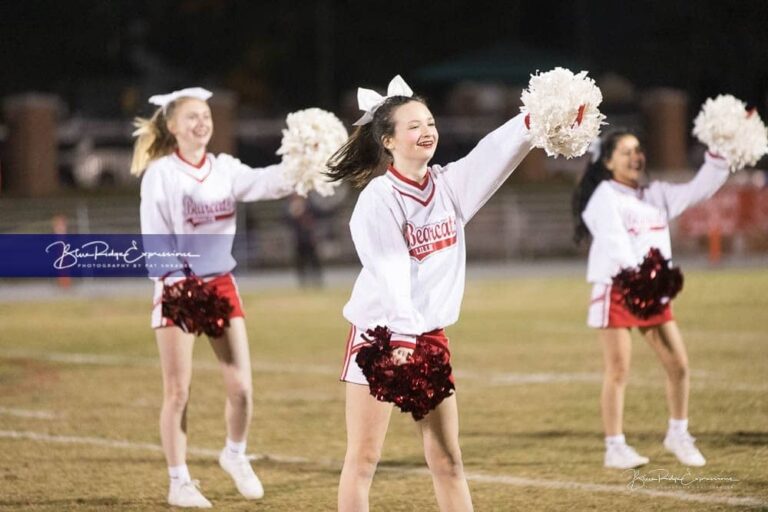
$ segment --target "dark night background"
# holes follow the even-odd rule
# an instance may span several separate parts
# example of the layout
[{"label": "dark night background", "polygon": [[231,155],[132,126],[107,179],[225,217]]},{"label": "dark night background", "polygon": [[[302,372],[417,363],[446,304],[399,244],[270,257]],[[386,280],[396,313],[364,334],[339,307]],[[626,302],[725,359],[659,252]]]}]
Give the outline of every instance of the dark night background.
[{"label": "dark night background", "polygon": [[[145,95],[193,84],[237,90],[243,112],[275,114],[307,106],[337,107],[343,93],[359,85],[382,87],[395,73],[400,73],[421,92],[437,96],[446,84],[419,79],[418,69],[502,46],[542,51],[567,65],[590,70],[592,77],[611,70],[631,80],[639,88],[668,85],[688,91],[692,106],[717,93],[730,92],[765,112],[768,87],[768,2],[762,1],[561,1],[385,1],[342,0],[276,1],[212,0],[146,1],[120,0],[28,0],[0,2],[1,69],[0,96],[27,91],[60,93],[71,110],[89,115],[118,117],[144,108]],[[135,92],[126,98],[126,87]]]}]

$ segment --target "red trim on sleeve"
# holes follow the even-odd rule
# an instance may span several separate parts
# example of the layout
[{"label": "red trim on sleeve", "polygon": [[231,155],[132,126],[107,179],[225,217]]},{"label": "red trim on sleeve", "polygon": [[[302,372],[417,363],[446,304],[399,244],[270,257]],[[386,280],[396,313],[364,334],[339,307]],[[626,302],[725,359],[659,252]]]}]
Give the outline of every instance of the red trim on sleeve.
[{"label": "red trim on sleeve", "polygon": [[709,156],[716,159],[725,160],[725,159],[726,158],[721,155],[708,150],[707,153]]}]

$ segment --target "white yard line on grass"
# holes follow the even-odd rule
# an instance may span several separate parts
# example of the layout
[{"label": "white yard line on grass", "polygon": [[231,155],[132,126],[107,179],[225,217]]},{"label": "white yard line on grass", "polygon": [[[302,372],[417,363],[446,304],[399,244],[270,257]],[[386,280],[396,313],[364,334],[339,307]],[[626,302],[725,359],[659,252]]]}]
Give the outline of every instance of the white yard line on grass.
[{"label": "white yard line on grass", "polygon": [[[704,494],[700,495],[679,491],[660,491],[649,489],[631,489],[626,485],[597,484],[564,480],[542,479],[480,473],[467,473],[467,480],[480,483],[504,485],[516,487],[528,487],[553,490],[572,490],[593,493],[636,495],[653,498],[663,498],[694,503],[715,504],[734,506],[767,507],[768,502],[755,498]],[[153,443],[142,443],[94,437],[62,436],[30,431],[12,431],[0,430],[0,438],[32,441],[45,443],[76,444],[145,451],[162,452],[161,446]],[[340,462],[331,460],[314,460],[302,457],[268,454],[257,454],[249,456],[255,460],[265,460],[288,464],[311,464],[329,467],[340,468]],[[398,473],[428,475],[428,470],[389,465],[380,467],[379,471],[394,471]],[[210,458],[218,458],[219,450],[189,447],[189,454]]]},{"label": "white yard line on grass", "polygon": [[12,416],[24,418],[39,419],[50,420],[54,419],[58,416],[50,411],[35,410],[31,410],[15,408],[0,407],[0,415]]},{"label": "white yard line on grass", "polygon": [[631,489],[626,485],[591,484],[590,483],[554,480],[536,479],[503,475],[477,474],[467,474],[468,480],[480,483],[499,484],[523,487],[531,487],[558,490],[579,490],[589,492],[634,495],[638,494],[655,498],[666,498],[690,502],[736,506],[765,507],[768,503],[757,498],[749,497],[739,497],[704,494],[700,495],[679,491],[663,491],[639,488]]},{"label": "white yard line on grass", "polygon": [[[459,378],[495,386],[526,384],[536,384],[582,382],[601,382],[602,374],[594,372],[550,372],[530,373],[508,372],[479,372],[458,370],[454,373]],[[124,356],[103,354],[65,353],[31,351],[21,349],[0,350],[0,358],[18,358],[69,364],[108,366],[126,366],[159,367],[159,362],[156,358]],[[254,372],[339,376],[340,367],[313,364],[272,362],[255,360],[251,363]],[[713,379],[701,372],[694,372],[693,382],[694,386],[743,392],[768,392],[768,385],[754,385]],[[632,380],[633,385],[653,387],[663,387],[663,381],[652,379],[645,380],[636,378]],[[218,370],[219,366],[216,362],[196,361],[193,366],[200,370]]]}]

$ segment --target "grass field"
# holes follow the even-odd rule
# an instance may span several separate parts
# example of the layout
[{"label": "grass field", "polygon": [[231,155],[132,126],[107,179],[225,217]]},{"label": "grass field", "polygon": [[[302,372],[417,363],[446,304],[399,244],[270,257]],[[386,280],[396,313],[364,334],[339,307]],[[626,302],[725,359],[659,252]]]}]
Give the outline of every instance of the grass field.
[{"label": "grass field", "polygon": [[[768,509],[768,326],[768,271],[762,270],[688,272],[685,290],[674,307],[689,349],[692,366],[691,428],[710,465],[688,471],[663,450],[661,443],[667,421],[663,371],[637,334],[625,415],[627,439],[652,460],[638,475],[602,469],[602,437],[599,418],[600,352],[595,336],[584,324],[588,286],[579,278],[505,278],[469,281],[460,322],[449,329],[457,378],[462,447],[476,510],[608,510],[643,511]],[[156,425],[162,388],[153,335],[148,325],[148,298],[118,299],[0,302],[0,510],[62,511],[131,510],[166,510],[167,477]],[[339,312],[350,291],[345,287],[319,291],[269,290],[244,294],[254,367],[255,413],[248,451],[261,456],[253,464],[265,484],[266,498],[256,503],[242,501],[214,458],[223,441],[223,389],[212,353],[204,339],[197,340],[190,414],[190,469],[217,510],[304,511],[334,510],[339,470],[344,453],[343,386],[337,381],[347,328]],[[437,510],[411,418],[395,413],[372,492],[373,511]]]}]

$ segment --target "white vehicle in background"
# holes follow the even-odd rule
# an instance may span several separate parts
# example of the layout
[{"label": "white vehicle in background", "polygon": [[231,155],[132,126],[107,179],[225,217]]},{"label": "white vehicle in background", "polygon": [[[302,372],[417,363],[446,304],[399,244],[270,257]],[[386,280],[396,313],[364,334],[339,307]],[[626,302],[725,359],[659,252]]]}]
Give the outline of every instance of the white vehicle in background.
[{"label": "white vehicle in background", "polygon": [[93,189],[101,187],[116,187],[133,186],[138,183],[129,173],[132,153],[131,123],[125,120],[86,119],[79,117],[75,117],[61,123],[58,130],[59,146],[59,163],[67,180],[77,188]]},{"label": "white vehicle in background", "polygon": [[132,154],[131,149],[116,147],[96,147],[91,137],[84,137],[73,148],[67,158],[75,184],[79,187],[90,189],[102,186],[123,186],[135,184],[137,180],[129,172]]}]

